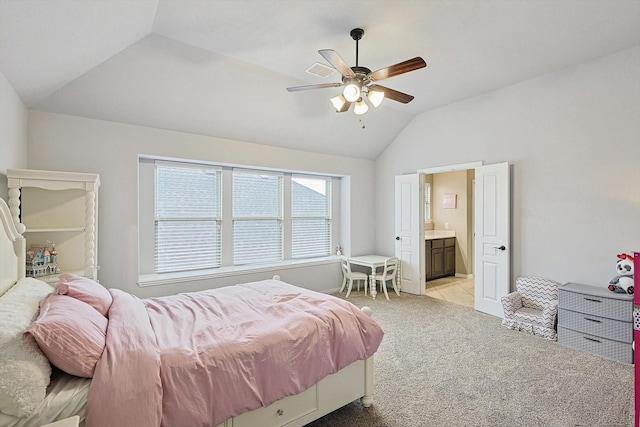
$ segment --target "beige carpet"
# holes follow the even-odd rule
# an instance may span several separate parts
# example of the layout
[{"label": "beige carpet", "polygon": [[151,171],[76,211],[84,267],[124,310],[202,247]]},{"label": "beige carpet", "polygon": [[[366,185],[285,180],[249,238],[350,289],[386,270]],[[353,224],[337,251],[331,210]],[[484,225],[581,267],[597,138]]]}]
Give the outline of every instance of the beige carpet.
[{"label": "beige carpet", "polygon": [[503,328],[497,318],[477,312],[470,308],[424,296],[390,295],[391,300],[380,299],[374,300],[354,291],[348,300],[360,307],[367,305],[372,308],[374,317],[385,331],[385,337],[375,358],[374,406],[365,409],[356,401],[314,422],[308,426],[355,427],[469,426],[506,427],[523,426],[527,427],[550,426],[633,427],[633,366],[613,361],[561,346],[555,342]]}]

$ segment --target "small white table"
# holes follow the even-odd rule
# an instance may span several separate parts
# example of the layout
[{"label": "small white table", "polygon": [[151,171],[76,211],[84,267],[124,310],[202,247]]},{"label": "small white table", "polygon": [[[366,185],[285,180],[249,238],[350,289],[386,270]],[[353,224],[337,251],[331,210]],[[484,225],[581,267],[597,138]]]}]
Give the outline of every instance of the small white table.
[{"label": "small white table", "polygon": [[349,257],[349,261],[351,264],[363,266],[370,268],[369,285],[370,290],[372,298],[375,299],[377,294],[375,283],[373,279],[373,275],[378,267],[384,267],[385,261],[389,258],[388,256],[374,255],[361,255],[363,256]]}]

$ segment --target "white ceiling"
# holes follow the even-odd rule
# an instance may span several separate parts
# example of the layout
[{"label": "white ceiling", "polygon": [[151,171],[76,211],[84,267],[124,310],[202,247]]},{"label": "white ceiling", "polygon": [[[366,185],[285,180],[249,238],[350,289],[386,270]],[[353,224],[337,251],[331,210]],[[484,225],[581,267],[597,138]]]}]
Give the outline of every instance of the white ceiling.
[{"label": "white ceiling", "polygon": [[[640,44],[640,0],[361,0],[0,0],[0,70],[27,106],[34,109],[326,153],[375,159],[416,114]],[[325,79],[304,72],[314,62],[327,63],[316,51],[328,48],[336,50],[349,65],[355,65],[355,43],[348,34],[356,26],[366,30],[359,47],[359,65],[375,70],[421,55],[428,67],[386,80],[381,84],[416,96],[407,106],[390,100],[360,118],[351,112],[335,114],[327,100],[341,89],[328,89],[291,93],[285,90],[290,86],[341,81],[337,71]]]}]

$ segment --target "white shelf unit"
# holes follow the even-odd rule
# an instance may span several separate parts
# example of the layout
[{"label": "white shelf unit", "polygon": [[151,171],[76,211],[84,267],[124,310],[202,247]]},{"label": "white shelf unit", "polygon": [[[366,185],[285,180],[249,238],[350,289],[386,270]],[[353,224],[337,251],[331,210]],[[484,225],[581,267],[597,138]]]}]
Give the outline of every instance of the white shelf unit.
[{"label": "white shelf unit", "polygon": [[[25,236],[27,249],[33,245],[43,245],[47,241],[54,242],[58,254],[57,263],[62,273],[71,273],[97,280],[98,264],[98,189],[100,185],[99,175],[95,174],[18,169],[8,169],[7,173],[9,193],[9,205],[12,217],[16,226]],[[45,276],[44,280],[56,280]]]}]

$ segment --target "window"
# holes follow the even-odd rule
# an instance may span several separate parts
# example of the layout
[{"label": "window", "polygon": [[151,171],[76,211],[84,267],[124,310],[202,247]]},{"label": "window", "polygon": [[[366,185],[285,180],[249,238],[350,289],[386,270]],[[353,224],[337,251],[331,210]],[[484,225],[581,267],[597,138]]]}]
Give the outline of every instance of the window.
[{"label": "window", "polygon": [[291,193],[292,252],[292,258],[301,258],[330,255],[331,250],[331,180],[326,178],[307,178],[300,176],[292,176]]},{"label": "window", "polygon": [[184,165],[159,163],[155,167],[155,273],[217,267],[220,265],[221,248],[220,223],[220,172],[207,168],[197,168]]},{"label": "window", "polygon": [[266,264],[271,266],[332,256],[332,247],[338,243],[339,224],[334,217],[339,216],[340,179],[332,177],[277,171],[161,160],[141,157],[139,179],[139,260],[141,280],[153,282],[171,273],[169,280],[187,276],[226,274],[235,270],[246,271]]},{"label": "window", "polygon": [[424,212],[425,218],[425,222],[430,222],[432,218],[431,207],[431,184],[429,183],[425,183],[424,186],[424,199],[425,207]]},{"label": "window", "polygon": [[282,179],[282,174],[271,174],[259,172],[234,170],[233,175],[232,205],[233,211],[233,265],[247,264],[259,262],[279,261],[283,259],[283,248]]}]

